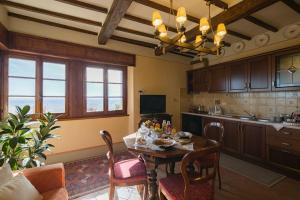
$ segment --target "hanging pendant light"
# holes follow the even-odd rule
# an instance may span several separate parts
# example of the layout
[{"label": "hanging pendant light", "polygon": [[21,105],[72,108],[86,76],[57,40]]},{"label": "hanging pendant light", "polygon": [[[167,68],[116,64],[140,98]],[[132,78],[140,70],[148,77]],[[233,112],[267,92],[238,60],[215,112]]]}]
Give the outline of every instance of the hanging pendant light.
[{"label": "hanging pendant light", "polygon": [[210,26],[207,18],[206,17],[202,17],[200,20],[200,24],[199,29],[201,31],[202,35],[205,35],[206,33],[210,28]]},{"label": "hanging pendant light", "polygon": [[181,26],[179,27],[183,26],[187,19],[186,15],[186,11],[184,7],[179,7],[177,13],[176,22]]},{"label": "hanging pendant light", "polygon": [[158,11],[154,11],[152,14],[152,23],[155,28],[159,27],[162,23],[163,23],[162,18],[159,12]]}]

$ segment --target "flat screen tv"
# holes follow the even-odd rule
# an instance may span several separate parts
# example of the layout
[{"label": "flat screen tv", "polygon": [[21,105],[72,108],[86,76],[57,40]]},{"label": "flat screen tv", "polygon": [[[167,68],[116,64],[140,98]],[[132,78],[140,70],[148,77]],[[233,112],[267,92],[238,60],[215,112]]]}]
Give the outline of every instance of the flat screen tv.
[{"label": "flat screen tv", "polygon": [[140,114],[150,114],[161,113],[165,113],[166,111],[166,95],[140,95]]}]

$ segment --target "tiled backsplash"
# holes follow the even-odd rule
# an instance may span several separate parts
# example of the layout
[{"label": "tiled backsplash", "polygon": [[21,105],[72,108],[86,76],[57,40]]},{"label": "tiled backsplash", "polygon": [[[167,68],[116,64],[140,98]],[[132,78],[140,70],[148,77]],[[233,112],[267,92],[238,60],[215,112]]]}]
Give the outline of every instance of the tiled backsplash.
[{"label": "tiled backsplash", "polygon": [[284,114],[290,114],[296,111],[300,111],[300,92],[261,92],[257,93],[202,93],[197,95],[193,95],[193,105],[203,105],[207,108],[214,105],[215,100],[220,100],[222,109],[226,113],[232,113],[244,115],[247,114],[243,111],[246,111],[256,115],[259,117],[270,118],[277,115]]}]

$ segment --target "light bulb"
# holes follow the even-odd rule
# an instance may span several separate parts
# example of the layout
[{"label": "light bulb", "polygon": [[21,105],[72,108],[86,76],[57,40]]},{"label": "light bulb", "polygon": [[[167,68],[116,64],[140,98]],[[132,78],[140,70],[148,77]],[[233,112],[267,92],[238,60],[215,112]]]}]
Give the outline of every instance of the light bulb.
[{"label": "light bulb", "polygon": [[206,17],[202,17],[200,20],[200,24],[199,29],[202,33],[203,34],[205,34],[210,28],[210,26],[207,18]]},{"label": "light bulb", "polygon": [[226,28],[224,23],[220,23],[219,25],[218,23],[217,31],[217,35],[221,37],[222,39],[227,33]]},{"label": "light bulb", "polygon": [[181,25],[179,26],[181,26],[185,23],[187,19],[186,15],[186,11],[184,7],[179,7],[177,13],[176,21]]},{"label": "light bulb", "polygon": [[163,23],[162,18],[159,12],[158,11],[154,11],[152,14],[152,23],[154,27],[155,25],[155,29],[156,28],[162,24]]},{"label": "light bulb", "polygon": [[214,43],[216,46],[220,46],[220,45],[222,38],[217,34],[215,35],[214,36]]}]

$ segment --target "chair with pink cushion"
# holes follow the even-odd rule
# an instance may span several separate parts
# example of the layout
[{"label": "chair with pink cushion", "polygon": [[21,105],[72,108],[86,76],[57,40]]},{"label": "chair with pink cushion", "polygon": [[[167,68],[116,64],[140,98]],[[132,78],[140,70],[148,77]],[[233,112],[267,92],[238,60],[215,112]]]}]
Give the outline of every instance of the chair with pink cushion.
[{"label": "chair with pink cushion", "polygon": [[[220,147],[219,143],[213,140],[208,141],[213,144],[210,147],[196,151],[191,152],[186,154],[182,160],[181,167],[181,174],[171,175],[165,178],[159,180],[159,196],[160,200],[212,200],[214,197],[214,185],[215,179],[218,163]],[[199,159],[204,160],[213,158],[213,167],[205,175],[192,171],[188,170],[193,163]]]},{"label": "chair with pink cushion", "polygon": [[109,177],[110,181],[109,200],[114,200],[115,186],[125,186],[142,185],[144,186],[143,193],[143,199],[146,200],[148,197],[148,189],[147,174],[146,169],[145,162],[142,157],[124,160],[116,162],[114,159],[112,138],[108,131],[100,131],[100,135],[105,142],[108,147],[107,157],[109,162]]}]

